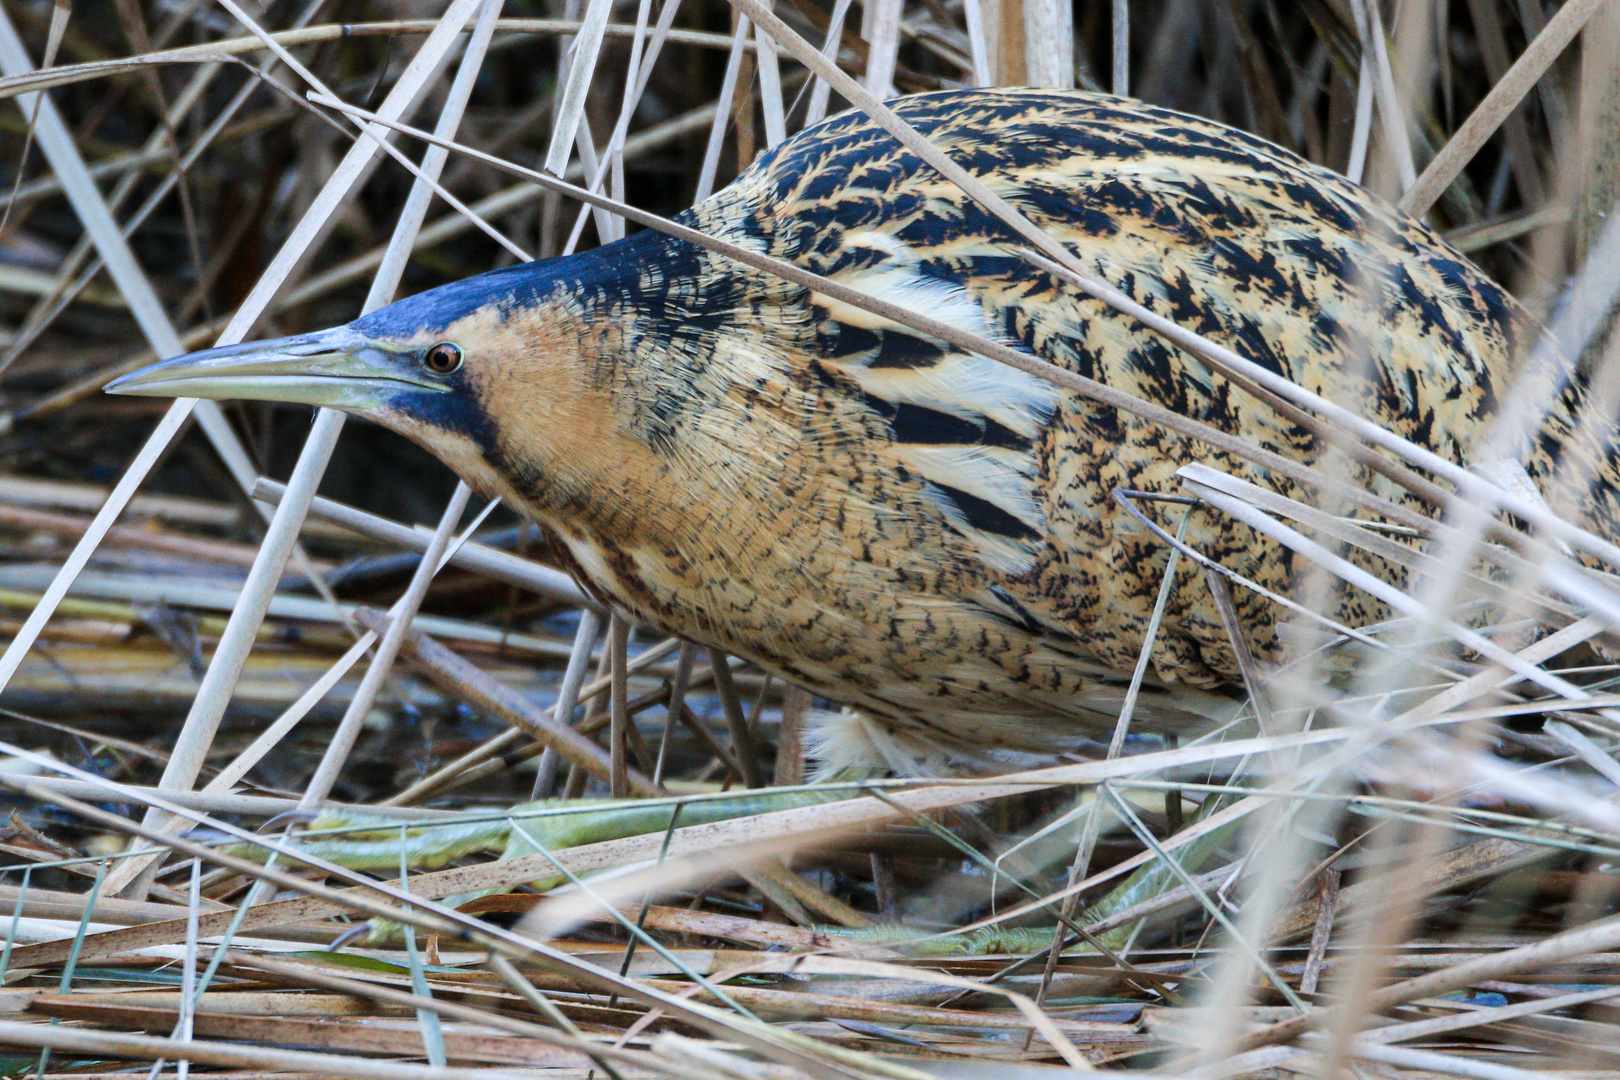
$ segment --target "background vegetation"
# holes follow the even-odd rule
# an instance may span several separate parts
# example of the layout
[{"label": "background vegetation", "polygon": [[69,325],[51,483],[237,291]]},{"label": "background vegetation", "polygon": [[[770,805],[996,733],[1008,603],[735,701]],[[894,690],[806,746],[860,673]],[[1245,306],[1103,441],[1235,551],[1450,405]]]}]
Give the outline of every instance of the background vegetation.
[{"label": "background vegetation", "polygon": [[[308,97],[315,90],[428,127],[448,113],[458,142],[523,167],[553,163],[630,203],[666,215],[690,205],[819,108],[819,78],[724,0],[526,2],[7,0],[0,31],[0,613],[5,741],[93,774],[76,787],[22,756],[6,859],[0,1041],[44,1073],[87,1075],[183,1054],[206,1070],[412,1077],[516,1068],[668,1076],[1034,1076],[1087,1064],[1212,1076],[1268,1071],[1518,1078],[1620,1068],[1615,729],[1606,649],[1562,656],[1559,676],[1487,694],[1506,674],[1457,649],[1443,619],[1473,598],[1437,587],[1416,594],[1426,616],[1378,629],[1402,655],[1348,688],[1270,672],[1255,711],[1291,719],[1258,741],[1203,742],[999,782],[899,786],[901,795],[762,818],[673,844],[666,879],[625,878],[607,898],[513,937],[466,942],[466,925],[388,897],[322,899],[320,871],[276,884],[315,898],[232,921],[251,891],[240,869],[195,873],[185,838],[163,872],[121,850],[153,795],[107,785],[213,786],[187,805],[251,827],[303,801],[488,810],[533,793],[606,794],[627,778],[539,753],[551,709],[603,740],[617,712],[630,758],[682,793],[750,778],[798,780],[805,695],[638,630],[616,640],[558,577],[525,562],[446,567],[431,580],[401,660],[366,681],[355,640],[408,588],[429,533],[450,499],[455,478],[412,446],[365,424],[349,424],[324,471],[319,502],[300,531],[269,526],[271,488],[310,456],[308,410],[253,404],[183,408],[98,393],[110,377],[184,348],[337,325],[374,303],[512,262],[592,246],[624,225],[475,159],[451,154],[439,183],[489,227],[435,198],[419,223],[407,211],[413,175],[385,155],[356,154],[356,122]],[[1416,210],[1562,332],[1601,386],[1616,370],[1605,327],[1620,260],[1607,228],[1620,174],[1620,5],[1592,0],[1414,0],[1367,9],[1353,0],[977,0],[777,0],[780,19],[874,93],[1024,82],[1122,92],[1259,133]],[[932,932],[995,919],[1048,928],[1060,911],[1088,932],[1078,951],[1050,960],[1051,929],[980,942],[987,955],[938,957],[827,937],[817,926],[900,922]],[[408,948],[350,949],[365,965],[296,952],[382,910],[417,926]],[[422,877],[411,891],[432,898],[544,876],[534,856],[518,871],[477,860],[460,878]],[[1578,646],[1616,624],[1541,605],[1537,581],[1512,582],[1527,610]],[[633,864],[659,855],[660,837],[577,848],[571,871]],[[1557,657],[1514,622],[1486,627],[1528,671]],[[538,538],[498,511],[478,540],[523,558]],[[659,944],[640,943],[602,907],[627,910]],[[1052,820],[1066,822],[1041,844],[1022,839]],[[615,639],[630,670],[610,686]],[[480,903],[523,913],[535,897]]]}]

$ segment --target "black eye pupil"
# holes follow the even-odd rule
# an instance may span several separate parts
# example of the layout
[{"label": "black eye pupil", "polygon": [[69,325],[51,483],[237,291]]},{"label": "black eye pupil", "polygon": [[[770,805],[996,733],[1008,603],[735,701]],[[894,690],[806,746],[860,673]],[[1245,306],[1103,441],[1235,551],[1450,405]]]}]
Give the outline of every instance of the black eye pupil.
[{"label": "black eye pupil", "polygon": [[438,374],[449,374],[458,369],[462,361],[462,353],[459,347],[450,343],[440,343],[429,349],[424,358],[425,365],[432,371]]}]

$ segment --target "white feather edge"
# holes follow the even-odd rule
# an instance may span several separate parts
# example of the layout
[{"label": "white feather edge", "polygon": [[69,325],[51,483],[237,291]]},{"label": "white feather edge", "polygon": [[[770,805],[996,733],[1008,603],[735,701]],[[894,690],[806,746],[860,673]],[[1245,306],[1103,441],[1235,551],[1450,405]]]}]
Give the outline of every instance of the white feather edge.
[{"label": "white feather edge", "polygon": [[954,531],[971,542],[978,548],[981,558],[993,568],[1012,577],[1027,573],[1035,564],[1036,548],[1032,545],[981,530],[972,525],[954,500],[932,482],[927,485],[929,496],[947,519]]},{"label": "white feather edge", "polygon": [[[858,362],[838,364],[861,384],[863,391],[891,402],[921,405],[964,418],[985,417],[1026,438],[1034,438],[1048,421],[1058,402],[1060,391],[1047,381],[976,354],[955,351],[930,368],[872,369]],[[849,276],[848,283],[879,299],[922,314],[956,328],[1004,344],[1013,344],[991,326],[982,306],[960,285],[918,274],[914,266],[894,265]],[[834,320],[862,328],[909,331],[871,313],[827,298],[820,299]]]},{"label": "white feather edge", "polygon": [[[987,419],[1025,438],[1036,439],[1056,408],[1060,391],[1044,380],[976,354],[957,351],[929,367],[872,369],[857,359],[835,365],[855,379],[864,392],[885,401],[916,405],[971,421]],[[928,480],[981,498],[1042,533],[1046,523],[1035,492],[1036,462],[1029,454],[1000,447],[899,444],[892,449],[900,462]],[[897,261],[846,277],[847,282],[875,297],[918,312],[969,333],[1001,342],[980,304],[962,286],[918,273],[914,257],[889,236],[876,245]],[[991,565],[1009,574],[1024,573],[1034,564],[1033,546],[974,528],[946,492],[935,491],[935,500],[957,531],[972,541]],[[846,324],[873,329],[894,328],[894,324],[861,309],[823,298],[831,317]]]},{"label": "white feather edge", "polygon": [[1045,530],[1046,521],[1034,491],[1034,462],[1028,453],[997,447],[945,445],[897,444],[889,450],[907,468],[936,483],[962,491],[992,504],[1038,532]]},{"label": "white feather edge", "polygon": [[854,366],[844,367],[869,394],[893,402],[919,405],[966,419],[984,417],[1025,438],[1036,439],[1057,405],[1059,390],[1043,380],[976,354],[952,353],[931,368],[875,369]]}]

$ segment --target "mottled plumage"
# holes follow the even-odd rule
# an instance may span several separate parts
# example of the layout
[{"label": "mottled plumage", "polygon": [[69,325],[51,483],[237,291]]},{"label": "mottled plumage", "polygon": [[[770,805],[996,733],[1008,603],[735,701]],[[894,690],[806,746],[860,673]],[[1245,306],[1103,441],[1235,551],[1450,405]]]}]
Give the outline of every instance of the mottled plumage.
[{"label": "mottled plumage", "polygon": [[[589,253],[485,274],[390,305],[340,331],[349,352],[417,375],[340,401],[260,381],[211,393],[208,364],[242,367],[251,346],[158,365],[123,389],[332,403],[372,417],[428,446],[482,491],[499,494],[549,530],[584,584],[645,622],[730,651],[887,723],[972,747],[1049,748],[1111,726],[1161,581],[1166,549],[1112,502],[1115,488],[1179,493],[1175,469],[1199,460],[1301,499],[1312,493],[1179,435],[651,230]],[[894,102],[899,115],[1075,253],[1089,271],[1153,310],[1456,461],[1468,463],[1534,331],[1511,298],[1428,229],[1336,175],[1258,138],[1186,115],[1103,95],[1031,89],[931,93]],[[681,220],[707,232],[1016,347],[1304,462],[1324,454],[1319,441],[1119,312],[1034,269],[1016,253],[1027,245],[862,114],[843,114],[792,137]],[[1171,731],[1215,710],[1239,671],[1207,589],[1195,582],[1178,589],[1156,642],[1139,722]],[[1245,575],[1286,593],[1300,569],[1285,551],[1212,511],[1195,511],[1187,540]],[[1612,537],[1617,469],[1604,428],[1602,443],[1574,449],[1594,477],[1577,492],[1552,493]],[[1578,391],[1569,390],[1522,462],[1539,482],[1568,451]],[[1273,609],[1263,599],[1237,596],[1256,654],[1279,659]],[[460,346],[465,363],[444,377],[420,370],[424,350],[441,341]],[[1336,616],[1355,625],[1384,614],[1362,595],[1343,595]],[[1350,478],[1399,504],[1417,505],[1394,484],[1361,470]]]}]

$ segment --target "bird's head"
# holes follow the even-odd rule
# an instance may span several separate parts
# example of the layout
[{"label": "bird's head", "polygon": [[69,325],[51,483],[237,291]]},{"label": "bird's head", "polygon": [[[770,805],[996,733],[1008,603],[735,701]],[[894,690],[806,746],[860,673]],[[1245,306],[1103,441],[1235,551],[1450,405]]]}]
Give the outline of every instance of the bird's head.
[{"label": "bird's head", "polygon": [[586,318],[546,264],[530,264],[471,278],[402,300],[340,327],[291,337],[222,347],[167,359],[119,378],[105,387],[111,393],[141,396],[263,400],[326,407],[365,417],[416,440],[483,491],[532,502],[542,487],[557,496],[574,484],[600,479],[580,474],[595,460],[621,452],[612,446],[612,400],[599,383],[591,357],[602,344],[600,320]]}]

